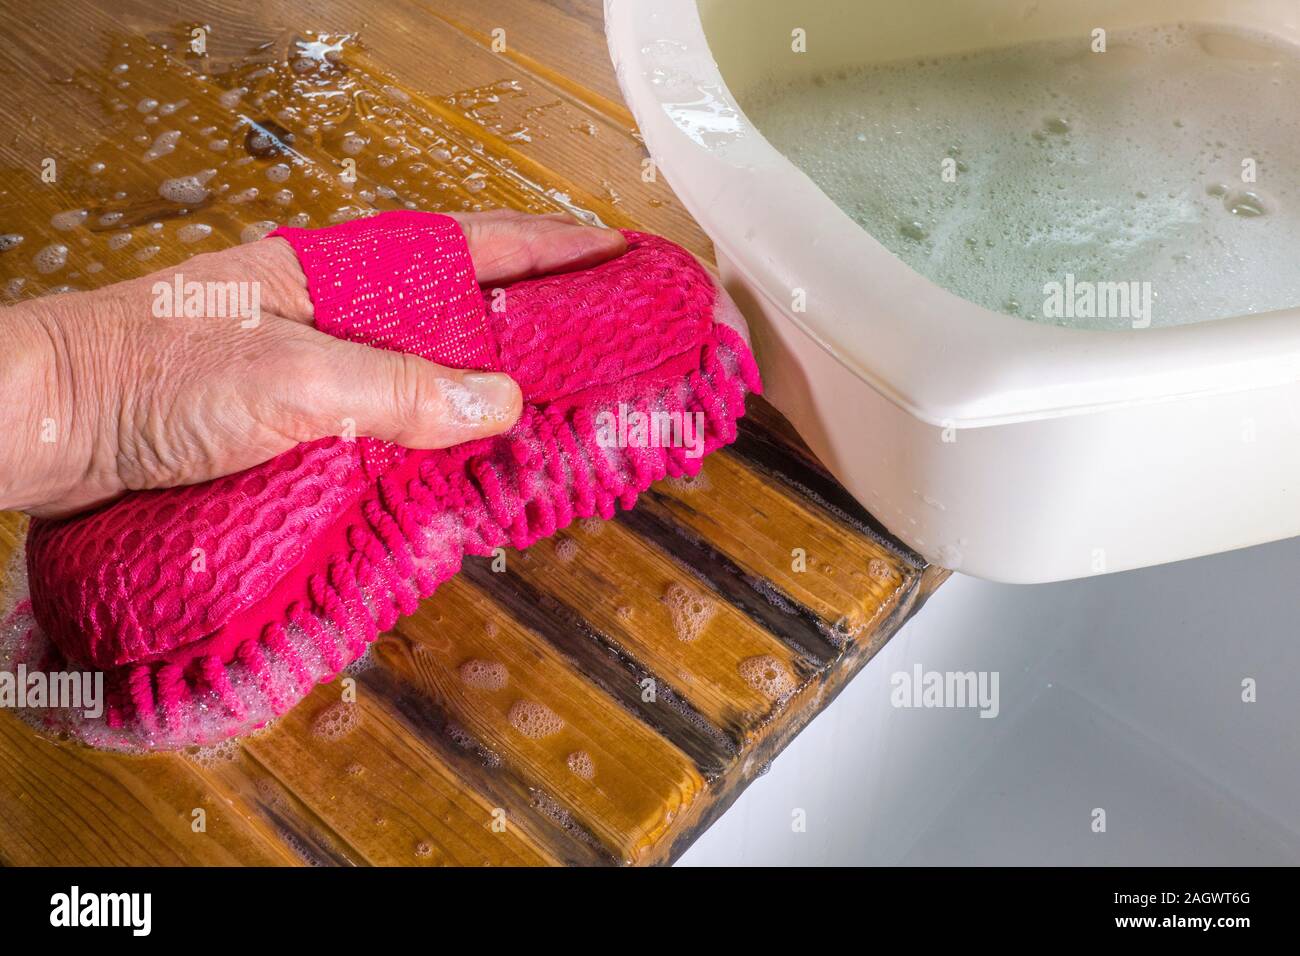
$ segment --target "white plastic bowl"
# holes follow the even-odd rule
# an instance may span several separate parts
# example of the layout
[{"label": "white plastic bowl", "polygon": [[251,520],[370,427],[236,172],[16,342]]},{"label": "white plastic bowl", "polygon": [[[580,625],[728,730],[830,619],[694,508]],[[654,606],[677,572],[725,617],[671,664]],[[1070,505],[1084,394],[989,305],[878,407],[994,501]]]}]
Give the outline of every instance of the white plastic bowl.
[{"label": "white plastic bowl", "polygon": [[[933,562],[1007,583],[1059,580],[1188,558],[1300,534],[1300,309],[1157,329],[1093,332],[1055,327],[992,312],[953,295],[912,270],[860,228],[756,130],[731,94],[762,77],[804,75],[847,65],[1010,45],[1019,42],[1179,22],[1245,27],[1300,45],[1300,2],[1290,0],[782,0],[606,0],[606,33],[619,81],[657,166],[714,242],[723,280],[749,319],[769,396],[849,491],[896,534]],[[793,29],[806,31],[807,53],[791,54]],[[793,308],[801,292],[807,310]]]}]

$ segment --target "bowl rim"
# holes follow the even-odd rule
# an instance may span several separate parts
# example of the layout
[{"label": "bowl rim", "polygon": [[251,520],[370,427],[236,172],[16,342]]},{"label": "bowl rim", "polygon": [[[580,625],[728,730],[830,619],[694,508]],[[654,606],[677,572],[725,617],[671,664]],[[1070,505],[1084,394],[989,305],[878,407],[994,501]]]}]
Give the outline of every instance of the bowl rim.
[{"label": "bowl rim", "polygon": [[[995,312],[964,300],[911,269],[862,229],[757,130],[731,93],[710,50],[695,0],[605,0],[607,43],[622,90],[654,162],[688,210],[751,289],[850,372],[917,419],[939,427],[977,427],[1112,410],[1132,405],[1275,387],[1300,381],[1300,308],[1149,329],[1091,330],[1052,326]],[[794,309],[795,290],[803,290],[806,310]]]}]

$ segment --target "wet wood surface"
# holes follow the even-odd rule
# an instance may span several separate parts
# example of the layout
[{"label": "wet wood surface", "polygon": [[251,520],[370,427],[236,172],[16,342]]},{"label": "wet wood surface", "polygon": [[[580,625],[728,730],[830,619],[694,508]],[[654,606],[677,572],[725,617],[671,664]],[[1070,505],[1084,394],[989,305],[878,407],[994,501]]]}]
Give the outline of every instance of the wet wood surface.
[{"label": "wet wood surface", "polygon": [[[615,522],[582,522],[523,553],[509,553],[502,574],[477,560],[378,642],[351,680],[324,685],[267,730],[230,746],[184,754],[119,757],[40,738],[10,712],[0,713],[0,864],[647,864],[671,862],[714,820],[873,655],[945,577],[892,539],[829,477],[770,406],[752,399],[739,442],[708,460],[698,479],[662,482]],[[564,210],[588,220],[663,233],[711,263],[711,246],[664,182],[643,178],[644,150],[618,92],[605,50],[599,0],[332,2],[26,3],[0,2],[0,111],[6,132],[0,144],[0,232],[23,240],[0,254],[0,298],[96,287],[247,240],[282,222],[319,226],[383,208]],[[22,518],[0,514],[0,568],[21,544]],[[160,185],[197,175],[200,190],[160,189]],[[256,138],[258,128],[278,131],[272,150]]]}]

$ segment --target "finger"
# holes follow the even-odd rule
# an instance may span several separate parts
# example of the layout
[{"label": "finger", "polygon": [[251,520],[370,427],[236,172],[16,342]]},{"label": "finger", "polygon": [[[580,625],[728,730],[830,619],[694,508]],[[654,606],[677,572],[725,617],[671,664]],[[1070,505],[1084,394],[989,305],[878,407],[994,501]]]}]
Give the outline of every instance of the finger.
[{"label": "finger", "polygon": [[479,284],[507,283],[531,276],[572,271],[593,266],[624,253],[626,242],[620,231],[576,223],[563,214],[539,216],[504,210],[486,213],[454,214],[464,232]]},{"label": "finger", "polygon": [[313,370],[300,402],[300,415],[308,434],[300,440],[341,434],[352,424],[357,435],[392,441],[407,448],[426,449],[441,448],[505,432],[516,422],[523,404],[519,387],[508,375],[450,369],[409,354],[378,349],[322,335],[312,344],[316,354],[307,359]]},{"label": "finger", "polygon": [[[484,284],[507,283],[531,276],[572,271],[593,266],[624,253],[626,242],[620,231],[580,224],[564,213],[532,215],[510,210],[495,210],[481,213],[448,214],[458,222],[464,232],[478,282]],[[297,323],[311,325],[314,314],[300,267],[287,242],[278,237],[259,243],[259,253],[264,249],[269,258],[277,261],[287,255],[292,261],[283,265],[282,271],[293,295],[284,295],[274,301],[287,303],[277,307],[277,313]]]}]

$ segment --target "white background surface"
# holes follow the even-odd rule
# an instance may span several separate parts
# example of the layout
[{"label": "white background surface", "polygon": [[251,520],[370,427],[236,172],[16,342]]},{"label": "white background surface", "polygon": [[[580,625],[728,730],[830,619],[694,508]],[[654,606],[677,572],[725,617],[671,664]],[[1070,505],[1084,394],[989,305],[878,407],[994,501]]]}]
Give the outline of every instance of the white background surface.
[{"label": "white background surface", "polygon": [[[1061,584],[1026,586],[1000,585],[955,575],[687,853],[678,865],[781,864],[1300,864],[1300,539],[1176,564]],[[919,662],[927,670],[999,671],[1000,715],[982,720],[976,710],[899,709],[890,705],[891,676]],[[1242,679],[1256,679],[1258,702],[1242,702]],[[1106,833],[1092,833],[1093,808],[1106,811]],[[806,833],[791,828],[796,808],[806,812]]]}]

